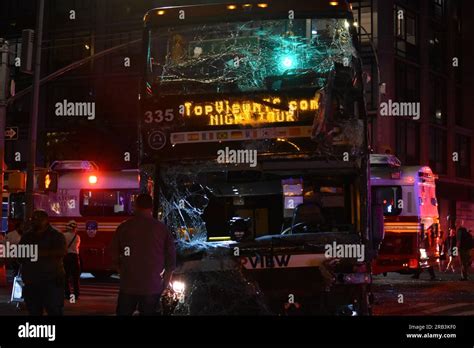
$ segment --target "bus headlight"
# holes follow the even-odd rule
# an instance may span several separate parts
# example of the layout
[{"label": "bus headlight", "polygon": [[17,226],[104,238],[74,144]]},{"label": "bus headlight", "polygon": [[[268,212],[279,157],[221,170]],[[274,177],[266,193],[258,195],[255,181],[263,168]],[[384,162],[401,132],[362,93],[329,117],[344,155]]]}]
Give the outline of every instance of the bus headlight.
[{"label": "bus headlight", "polygon": [[179,294],[183,294],[185,290],[185,283],[181,281],[173,281],[172,284],[172,288],[175,293]]}]

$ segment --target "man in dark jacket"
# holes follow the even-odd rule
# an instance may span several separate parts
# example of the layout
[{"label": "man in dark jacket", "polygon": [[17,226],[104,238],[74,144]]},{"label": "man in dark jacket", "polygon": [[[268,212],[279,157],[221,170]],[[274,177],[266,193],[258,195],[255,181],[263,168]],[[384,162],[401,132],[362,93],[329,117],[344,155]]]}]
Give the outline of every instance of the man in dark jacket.
[{"label": "man in dark jacket", "polygon": [[135,204],[135,216],[121,224],[117,229],[110,246],[112,259],[120,274],[120,289],[117,306],[117,315],[132,315],[136,309],[143,315],[152,315],[156,313],[161,294],[169,284],[175,267],[176,258],[174,242],[174,238],[165,225],[152,217],[152,211],[153,203],[150,195],[142,194],[137,197]]},{"label": "man in dark jacket", "polygon": [[64,299],[64,288],[65,274],[63,266],[63,258],[66,253],[66,243],[63,234],[52,227],[49,223],[47,212],[40,210],[36,210],[33,214],[31,224],[31,230],[25,233],[21,239],[20,244],[30,245],[38,247],[38,259],[21,259],[22,267],[22,278],[25,285],[23,293],[27,308],[30,315],[39,316],[43,315],[43,310],[46,310],[47,314],[55,316],[63,315]]}]

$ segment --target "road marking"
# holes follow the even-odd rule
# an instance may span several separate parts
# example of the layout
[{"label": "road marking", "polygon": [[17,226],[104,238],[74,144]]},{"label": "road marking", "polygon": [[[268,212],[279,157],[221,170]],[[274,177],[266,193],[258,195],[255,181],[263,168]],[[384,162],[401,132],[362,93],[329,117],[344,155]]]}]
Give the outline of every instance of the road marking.
[{"label": "road marking", "polygon": [[461,312],[456,313],[456,315],[463,316],[474,316],[474,310],[471,311]]},{"label": "road marking", "polygon": [[436,313],[451,309],[459,307],[470,306],[473,304],[471,303],[455,303],[457,304],[452,304],[439,307],[437,307],[423,311],[426,313]]},{"label": "road marking", "polygon": [[103,297],[114,296],[118,295],[119,289],[119,284],[117,283],[115,284],[104,283],[100,284],[81,284],[80,290],[81,296],[79,297],[98,297],[102,296]]},{"label": "road marking", "polygon": [[[394,304],[394,306],[399,306],[396,308],[392,308],[389,310],[383,310],[385,309],[379,307],[378,309],[380,310],[381,314],[378,315],[399,315],[403,314],[410,315],[423,315],[418,313],[424,312],[422,311],[424,310],[419,308],[428,307],[426,308],[432,307],[436,305],[436,303],[428,302],[430,303],[422,302],[421,303],[413,304],[403,303],[405,304]],[[413,309],[418,309],[417,313],[413,313]],[[376,311],[378,306],[377,304],[373,307],[375,307]]]}]

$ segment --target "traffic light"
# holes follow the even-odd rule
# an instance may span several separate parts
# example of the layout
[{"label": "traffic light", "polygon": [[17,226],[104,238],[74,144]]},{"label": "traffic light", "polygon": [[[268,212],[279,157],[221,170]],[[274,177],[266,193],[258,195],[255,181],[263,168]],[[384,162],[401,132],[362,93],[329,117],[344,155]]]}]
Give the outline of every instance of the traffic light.
[{"label": "traffic light", "polygon": [[43,170],[41,171],[37,171],[35,174],[35,191],[46,192],[57,192],[58,179],[58,175],[57,172]]},{"label": "traffic light", "polygon": [[21,61],[20,69],[22,73],[33,74],[33,59],[34,37],[35,34],[33,30],[29,29],[26,29],[22,31]]},{"label": "traffic light", "polygon": [[9,192],[21,191],[25,191],[26,187],[26,172],[14,171],[12,172],[6,172],[4,178],[5,178],[4,185],[4,189],[8,191]]}]

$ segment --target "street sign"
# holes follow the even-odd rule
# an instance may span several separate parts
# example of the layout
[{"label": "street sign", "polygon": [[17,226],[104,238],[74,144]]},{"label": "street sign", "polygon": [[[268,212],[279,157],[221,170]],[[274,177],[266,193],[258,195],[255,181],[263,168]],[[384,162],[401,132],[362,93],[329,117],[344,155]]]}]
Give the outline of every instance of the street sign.
[{"label": "street sign", "polygon": [[18,140],[18,134],[19,132],[18,127],[7,127],[5,130],[5,139],[8,140]]}]

